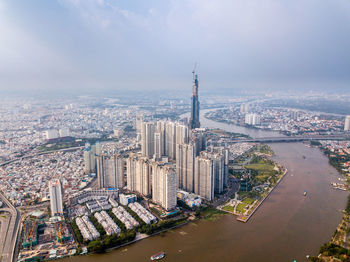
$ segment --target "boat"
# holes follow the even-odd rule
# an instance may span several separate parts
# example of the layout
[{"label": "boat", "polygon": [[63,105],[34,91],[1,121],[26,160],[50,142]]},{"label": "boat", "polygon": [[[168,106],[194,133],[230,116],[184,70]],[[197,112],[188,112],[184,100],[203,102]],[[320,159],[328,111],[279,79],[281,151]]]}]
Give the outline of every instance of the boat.
[{"label": "boat", "polygon": [[303,195],[306,196],[307,195],[307,191],[304,191]]},{"label": "boat", "polygon": [[159,260],[165,257],[165,252],[160,252],[158,253],[157,253],[151,256],[151,260],[154,261],[155,260]]}]

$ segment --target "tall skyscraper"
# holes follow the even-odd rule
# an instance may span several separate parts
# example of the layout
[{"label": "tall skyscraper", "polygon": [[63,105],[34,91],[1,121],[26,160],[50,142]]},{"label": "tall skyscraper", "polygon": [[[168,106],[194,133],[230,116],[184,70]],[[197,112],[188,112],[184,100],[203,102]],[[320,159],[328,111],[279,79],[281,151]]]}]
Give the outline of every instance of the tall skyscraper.
[{"label": "tall skyscraper", "polygon": [[195,145],[191,143],[192,144],[177,144],[176,153],[176,164],[177,184],[178,188],[182,189],[189,192],[194,192],[194,163],[196,155],[196,147]]},{"label": "tall skyscraper", "polygon": [[189,134],[188,127],[184,125],[178,124],[176,124],[176,144],[187,144],[189,141]]},{"label": "tall skyscraper", "polygon": [[172,160],[176,159],[176,124],[173,122],[168,121],[167,123],[166,121],[166,138],[165,151],[165,155],[169,157],[169,159],[173,159]]},{"label": "tall skyscraper", "polygon": [[204,151],[202,153],[201,151],[201,156],[211,160],[213,165],[212,170],[214,178],[214,192],[215,194],[219,194],[223,192],[225,184],[226,177],[225,170],[225,155],[220,153],[211,153]]},{"label": "tall skyscraper", "polygon": [[151,165],[149,160],[145,157],[140,157],[132,153],[127,160],[127,189],[131,191],[137,192],[143,195],[147,196],[151,194]]},{"label": "tall skyscraper", "polygon": [[189,128],[192,129],[198,128],[200,127],[199,116],[200,105],[198,97],[198,76],[193,70],[193,91],[191,99],[191,117],[189,123]]},{"label": "tall skyscraper", "polygon": [[149,158],[153,158],[154,152],[154,137],[155,127],[154,123],[150,122],[142,122],[141,127],[141,145],[142,155],[147,157]]},{"label": "tall skyscraper", "polygon": [[123,188],[124,186],[124,160],[122,156],[118,154],[111,156],[109,156],[101,155],[97,157],[97,171],[98,183],[100,188]]},{"label": "tall skyscraper", "polygon": [[59,180],[57,179],[53,179],[55,180],[49,181],[49,186],[50,202],[51,212],[51,216],[60,215],[64,214],[63,213],[63,201],[61,184]]},{"label": "tall skyscraper", "polygon": [[164,138],[161,134],[161,133],[156,132],[158,133],[154,133],[154,152],[155,160],[160,160],[161,158],[164,154],[164,147],[163,138]]},{"label": "tall skyscraper", "polygon": [[346,115],[344,126],[344,131],[350,131],[350,115],[348,115],[347,117]]},{"label": "tall skyscraper", "polygon": [[175,171],[171,166],[157,163],[155,161],[152,168],[152,200],[157,203],[161,205],[165,210],[171,210],[175,208],[177,203],[177,199],[176,195],[177,191],[176,184],[176,175]]},{"label": "tall skyscraper", "polygon": [[240,112],[244,114],[249,112],[249,104],[241,104],[240,108]]},{"label": "tall skyscraper", "polygon": [[[86,143],[84,151],[84,170],[86,174],[93,173],[95,172],[96,168],[96,158],[95,153],[92,148],[92,146],[88,143]],[[93,146],[94,148],[96,147],[94,146]]]},{"label": "tall skyscraper", "polygon": [[246,114],[245,117],[245,124],[249,125],[256,126],[261,124],[261,121],[260,116],[254,113],[250,113],[252,114]]},{"label": "tall skyscraper", "polygon": [[205,156],[197,156],[195,160],[195,167],[194,188],[194,192],[209,201],[213,200],[214,196],[214,185],[215,181],[214,166],[213,160]]},{"label": "tall skyscraper", "polygon": [[201,151],[206,150],[207,142],[207,133],[205,129],[204,128],[200,128],[202,129],[192,130],[191,135],[191,139],[195,145],[196,147],[196,156],[198,156]]}]

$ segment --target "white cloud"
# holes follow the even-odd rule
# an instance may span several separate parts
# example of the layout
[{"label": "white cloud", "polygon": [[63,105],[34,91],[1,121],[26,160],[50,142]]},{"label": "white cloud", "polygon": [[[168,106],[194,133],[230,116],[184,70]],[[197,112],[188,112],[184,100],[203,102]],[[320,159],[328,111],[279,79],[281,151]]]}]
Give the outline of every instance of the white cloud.
[{"label": "white cloud", "polygon": [[79,70],[73,66],[71,62],[65,56],[44,43],[39,39],[18,27],[7,17],[4,12],[0,12],[0,75],[2,87],[9,87],[18,82],[24,86],[30,86],[34,85],[38,87],[40,82],[55,82],[60,81],[66,77],[70,77],[74,75],[79,75]]}]

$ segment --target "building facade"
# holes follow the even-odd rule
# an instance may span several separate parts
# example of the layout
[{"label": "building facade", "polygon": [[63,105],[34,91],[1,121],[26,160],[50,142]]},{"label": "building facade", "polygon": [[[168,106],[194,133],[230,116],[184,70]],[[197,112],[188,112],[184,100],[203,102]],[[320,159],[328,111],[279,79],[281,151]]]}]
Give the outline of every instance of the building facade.
[{"label": "building facade", "polygon": [[154,162],[152,172],[152,201],[159,204],[167,211],[171,210],[175,208],[177,204],[177,198],[176,193],[177,195],[176,182],[176,174],[174,169],[170,165],[166,165],[157,163]]},{"label": "building facade", "polygon": [[99,188],[115,188],[119,189],[124,187],[124,160],[122,156],[118,154],[111,156],[101,155],[97,157],[97,175]]},{"label": "building facade", "polygon": [[193,70],[193,90],[191,100],[191,115],[189,123],[189,128],[192,129],[199,128],[200,126],[199,116],[200,106],[198,95],[198,76]]},{"label": "building facade", "polygon": [[63,195],[60,180],[56,179],[55,179],[49,182],[50,206],[51,210],[51,216],[60,215],[64,214],[63,213]]}]

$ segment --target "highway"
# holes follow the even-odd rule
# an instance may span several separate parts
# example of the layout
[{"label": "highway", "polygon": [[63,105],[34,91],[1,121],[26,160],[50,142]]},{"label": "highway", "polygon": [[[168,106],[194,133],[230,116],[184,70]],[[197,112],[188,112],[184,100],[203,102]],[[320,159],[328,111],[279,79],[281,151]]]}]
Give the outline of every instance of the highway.
[{"label": "highway", "polygon": [[20,161],[27,158],[33,158],[40,155],[48,154],[60,151],[74,151],[79,149],[83,149],[85,147],[83,146],[79,146],[77,147],[73,147],[61,149],[51,150],[49,151],[45,151],[37,152],[33,154],[28,154],[21,157],[17,158],[4,162],[0,163],[0,166],[4,166],[11,163],[15,162]]},{"label": "highway", "polygon": [[0,236],[0,262],[11,262],[15,260],[13,258],[15,250],[17,238],[19,232],[20,222],[20,214],[18,210],[0,193],[0,199],[5,205],[0,209],[1,217],[0,223],[1,221]]}]

